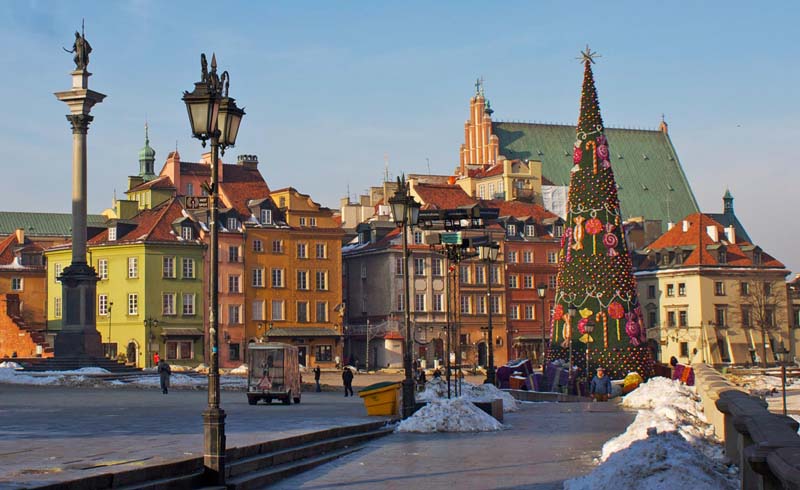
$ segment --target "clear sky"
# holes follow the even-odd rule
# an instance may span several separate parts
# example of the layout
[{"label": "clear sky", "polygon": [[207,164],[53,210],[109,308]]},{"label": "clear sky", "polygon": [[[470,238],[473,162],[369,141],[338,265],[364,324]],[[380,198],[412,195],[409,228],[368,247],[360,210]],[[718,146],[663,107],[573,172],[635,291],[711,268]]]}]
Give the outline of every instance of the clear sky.
[{"label": "clear sky", "polygon": [[28,1],[0,3],[0,62],[5,100],[0,121],[0,142],[6,153],[0,190],[0,210],[70,211],[71,136],[65,107],[51,93],[70,88],[71,56],[60,49],[72,46],[73,34],[85,17],[87,38],[93,46],[90,87],[109,96],[92,111],[96,118],[89,131],[89,210],[96,213],[110,206],[114,190],[122,197],[128,175],[138,173],[137,153],[143,144],[143,125],[147,119],[158,171],[176,144],[184,160],[198,160],[203,149],[191,137],[181,94],[199,78],[199,54],[216,52],[221,69],[231,72],[231,94],[247,110],[236,148],[229,150],[227,162],[240,153],[258,154],[261,170],[271,188],[292,186],[334,209],[349,187],[352,196],[381,181],[386,154],[392,174],[420,172],[450,173],[456,165],[475,77],[482,76],[497,119],[573,123],[577,120],[582,68],[575,58],[587,43],[602,55],[594,70],[602,113],[608,126],[655,128],[664,112],[681,161],[703,212],[721,212],[721,198],[727,185],[735,196],[735,210],[754,241],[796,271],[800,271],[800,227],[789,211],[797,210],[800,73],[796,37],[799,2],[576,2],[358,1],[226,2],[131,0],[133,1]]}]

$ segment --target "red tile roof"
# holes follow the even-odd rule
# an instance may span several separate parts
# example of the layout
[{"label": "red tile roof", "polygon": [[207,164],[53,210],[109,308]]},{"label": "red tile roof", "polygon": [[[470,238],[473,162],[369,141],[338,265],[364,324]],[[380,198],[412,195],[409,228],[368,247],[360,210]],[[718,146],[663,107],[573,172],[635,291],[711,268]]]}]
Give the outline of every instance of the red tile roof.
[{"label": "red tile roof", "polygon": [[22,245],[26,251],[42,252],[44,249],[39,243],[32,241],[26,237],[25,237],[23,245],[18,242],[16,234],[12,234],[0,242],[0,265],[7,265],[13,263],[15,256],[15,250]]},{"label": "red tile roof", "polygon": [[183,208],[178,198],[172,198],[153,208],[142,211],[131,220],[135,225],[132,229],[122,235],[118,235],[116,240],[112,242],[108,241],[108,230],[103,231],[88,241],[87,245],[118,244],[123,243],[146,242],[156,241],[161,242],[182,242],[183,240],[173,233],[172,222],[183,216]]},{"label": "red tile roof", "polygon": [[468,173],[469,177],[478,178],[478,179],[483,178],[495,176],[503,174],[504,167],[502,163],[497,163],[493,165],[494,166],[470,170]]},{"label": "red tile roof", "polygon": [[485,207],[499,209],[499,216],[511,216],[520,218],[528,216],[533,217],[538,223],[545,219],[557,219],[557,215],[548,211],[542,206],[537,204],[520,201],[507,201],[499,199],[481,201],[481,205]]},{"label": "red tile roof", "polygon": [[176,189],[169,177],[165,175],[156,178],[147,182],[145,182],[131,189],[129,189],[126,193],[150,189]]},{"label": "red tile roof", "polygon": [[[220,195],[224,205],[233,208],[242,216],[246,218],[252,215],[246,203],[252,199],[259,199],[269,197],[270,189],[258,169],[236,164],[223,164],[220,186]],[[180,161],[181,176],[210,177],[210,165],[203,163],[186,162]]]},{"label": "red tile roof", "polygon": [[456,185],[428,184],[419,183],[414,186],[414,190],[423,202],[423,209],[453,209],[461,206],[472,205],[478,201],[471,197],[460,187]]}]

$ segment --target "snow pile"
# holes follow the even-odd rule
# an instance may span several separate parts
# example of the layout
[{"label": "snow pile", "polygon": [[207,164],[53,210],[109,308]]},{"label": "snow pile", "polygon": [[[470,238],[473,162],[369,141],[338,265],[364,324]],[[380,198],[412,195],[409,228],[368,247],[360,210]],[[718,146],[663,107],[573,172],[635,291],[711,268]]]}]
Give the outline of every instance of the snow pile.
[{"label": "snow pile", "polygon": [[503,428],[502,424],[467,400],[461,398],[449,399],[444,398],[431,400],[413,415],[400,423],[396,430],[400,432],[418,432],[422,433],[441,432],[476,432],[497,431]]},{"label": "snow pile", "polygon": [[629,482],[628,488],[646,490],[670,490],[678,488],[734,490],[738,485],[735,469],[728,468],[723,462],[722,449],[713,433],[713,428],[706,420],[698,397],[692,389],[675,380],[657,377],[643,384],[624,398],[623,406],[639,409],[637,417],[624,433],[606,442],[602,450],[601,465],[588,475],[565,482],[564,490],[618,490],[621,481]]},{"label": "snow pile", "polygon": [[23,367],[19,364],[15,362],[11,361],[3,361],[5,362],[0,362],[0,369],[23,369]]},{"label": "snow pile", "polygon": [[730,376],[731,381],[741,387],[749,391],[749,393],[755,396],[764,397],[778,393],[782,388],[782,379],[778,377],[765,375],[743,375],[741,376]]},{"label": "snow pile", "polygon": [[248,366],[245,364],[243,364],[238,367],[230,371],[230,374],[239,375],[247,375],[248,373]]},{"label": "snow pile", "polygon": [[[447,382],[441,378],[433,378],[425,384],[425,389],[423,392],[416,395],[417,400],[430,401],[447,397]],[[451,394],[454,389],[455,384],[451,384]]]},{"label": "snow pile", "polygon": [[194,372],[203,374],[207,374],[209,371],[209,367],[202,363],[197,366],[197,367],[193,369]]},{"label": "snow pile", "polygon": [[12,368],[0,368],[0,383],[10,384],[31,385],[56,385],[61,384],[63,377],[61,376],[34,376]]},{"label": "snow pile", "polygon": [[471,401],[487,402],[499,398],[503,401],[503,413],[518,411],[519,406],[515,398],[510,394],[499,389],[493,385],[484,383],[476,386],[470,386],[468,390],[464,390],[462,397]]},{"label": "snow pile", "polygon": [[736,475],[720,462],[707,458],[699,451],[685,442],[684,438],[673,432],[663,432],[645,439],[634,442],[627,448],[613,454],[600,466],[591,473],[582,477],[565,481],[563,489],[568,490],[618,490],[623,487],[630,490],[668,490],[681,489],[704,490],[735,490],[740,486]]}]

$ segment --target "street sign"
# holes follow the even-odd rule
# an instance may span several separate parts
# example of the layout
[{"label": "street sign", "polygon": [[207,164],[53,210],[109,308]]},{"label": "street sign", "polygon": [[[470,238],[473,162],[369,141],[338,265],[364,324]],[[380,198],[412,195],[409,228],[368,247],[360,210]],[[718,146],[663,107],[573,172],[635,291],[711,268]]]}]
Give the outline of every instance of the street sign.
[{"label": "street sign", "polygon": [[462,241],[461,232],[446,232],[440,234],[441,238],[441,243],[445,245],[461,245]]},{"label": "street sign", "polygon": [[184,205],[187,210],[194,210],[207,209],[209,205],[209,200],[208,196],[185,196],[184,199]]}]

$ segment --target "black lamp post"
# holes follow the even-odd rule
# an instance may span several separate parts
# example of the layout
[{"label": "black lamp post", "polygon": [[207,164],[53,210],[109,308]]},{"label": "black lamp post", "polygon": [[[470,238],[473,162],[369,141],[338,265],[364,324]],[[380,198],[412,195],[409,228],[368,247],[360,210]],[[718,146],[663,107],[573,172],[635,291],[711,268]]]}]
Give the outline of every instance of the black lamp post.
[{"label": "black lamp post", "polygon": [[403,179],[398,178],[396,193],[389,200],[396,225],[402,228],[403,277],[404,281],[404,317],[405,323],[404,362],[405,378],[402,383],[402,419],[407,418],[413,414],[415,403],[414,385],[412,367],[413,336],[410,323],[410,306],[409,302],[410,290],[408,263],[409,258],[408,245],[408,228],[416,225],[418,221],[420,204],[410,196],[409,190]]},{"label": "black lamp post", "polygon": [[145,367],[149,367],[150,359],[150,349],[151,339],[153,336],[152,331],[153,327],[157,328],[159,323],[157,319],[148,318],[143,321],[146,332],[145,333],[145,361],[144,363]]},{"label": "black lamp post", "polygon": [[107,350],[107,355],[110,360],[112,358],[111,353],[112,355],[111,342],[111,316],[113,304],[114,303],[109,301],[107,309],[108,319],[109,323],[108,324]]},{"label": "black lamp post", "polygon": [[547,285],[543,283],[537,284],[537,292],[538,296],[542,302],[542,319],[541,342],[541,357],[540,359],[542,367],[543,373],[545,368],[545,364],[546,346],[545,348],[546,340],[545,334],[546,326],[545,310],[546,312],[545,298],[547,289]]},{"label": "black lamp post", "polygon": [[592,341],[591,333],[592,334],[595,326],[593,321],[590,319],[584,327],[587,335],[586,344],[586,379],[588,383],[591,380],[590,375],[590,344]]},{"label": "black lamp post", "polygon": [[568,369],[568,383],[570,383],[572,379],[572,359],[573,331],[573,327],[575,320],[577,316],[577,308],[574,304],[570,304],[568,308],[568,314],[570,318],[568,336]]},{"label": "black lamp post", "polygon": [[228,95],[229,79],[227,71],[218,76],[215,55],[212,54],[211,71],[208,71],[205,54],[201,54],[201,80],[195,83],[193,92],[184,92],[183,99],[186,105],[193,137],[200,139],[203,147],[210,139],[211,153],[211,182],[206,189],[210,197],[210,280],[209,291],[210,303],[209,322],[210,366],[208,377],[208,406],[203,413],[204,427],[204,462],[208,483],[221,484],[225,483],[225,413],[220,407],[218,344],[218,323],[219,319],[218,288],[218,197],[219,155],[220,149],[224,153],[225,148],[234,146],[244,111],[236,106],[235,100]]},{"label": "black lamp post", "polygon": [[479,256],[482,261],[486,262],[487,266],[486,282],[487,286],[487,326],[488,348],[488,362],[486,383],[495,384],[494,348],[493,350],[494,340],[493,335],[491,293],[492,271],[492,265],[497,259],[499,248],[498,242],[492,242],[486,245],[479,246]]},{"label": "black lamp post", "polygon": [[777,349],[775,349],[775,353],[781,365],[782,383],[783,411],[783,415],[786,416],[787,415],[786,392],[786,366],[789,361],[789,356],[790,352],[784,345],[782,341]]}]

